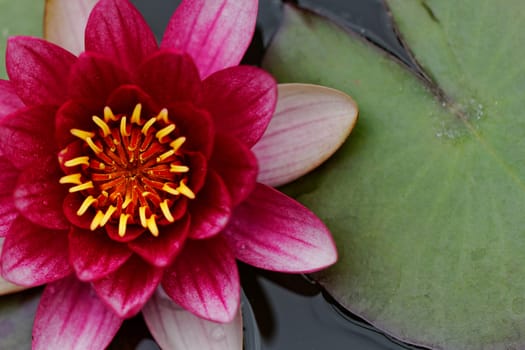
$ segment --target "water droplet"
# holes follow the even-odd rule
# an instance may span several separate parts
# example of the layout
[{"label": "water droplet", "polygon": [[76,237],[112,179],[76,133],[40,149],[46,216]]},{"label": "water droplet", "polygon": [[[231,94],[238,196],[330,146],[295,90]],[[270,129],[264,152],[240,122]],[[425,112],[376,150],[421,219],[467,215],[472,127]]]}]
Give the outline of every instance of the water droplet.
[{"label": "water droplet", "polygon": [[517,315],[521,315],[521,314],[525,313],[525,299],[522,297],[518,297],[513,299],[511,307],[512,308],[512,312]]},{"label": "water droplet", "polygon": [[211,331],[211,338],[217,341],[219,341],[225,338],[226,336],[226,334],[222,325],[221,325],[214,327]]}]

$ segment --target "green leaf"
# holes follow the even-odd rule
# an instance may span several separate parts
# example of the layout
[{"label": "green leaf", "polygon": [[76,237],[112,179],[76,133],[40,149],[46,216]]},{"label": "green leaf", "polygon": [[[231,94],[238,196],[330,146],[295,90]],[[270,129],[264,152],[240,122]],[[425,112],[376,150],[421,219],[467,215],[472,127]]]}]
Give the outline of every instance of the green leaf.
[{"label": "green leaf", "polygon": [[525,82],[524,50],[525,32],[520,27],[525,21],[525,8],[521,2],[508,0],[496,4],[490,0],[454,1],[390,0],[389,4],[403,34],[427,74],[427,79],[420,78],[378,49],[313,14],[286,7],[284,22],[266,56],[264,66],[282,82],[304,82],[331,86],[352,95],[359,105],[360,115],[356,128],[341,150],[318,170],[284,189],[319,214],[335,236],[341,259],[334,267],[317,276],[339,302],[383,330],[407,342],[440,348],[467,349],[501,349],[525,347],[525,153],[525,118],[522,99]]},{"label": "green leaf", "polygon": [[7,77],[5,69],[5,56],[6,42],[8,37],[16,35],[23,35],[42,36],[42,25],[44,9],[44,1],[26,0],[0,0],[0,79],[4,79]]}]

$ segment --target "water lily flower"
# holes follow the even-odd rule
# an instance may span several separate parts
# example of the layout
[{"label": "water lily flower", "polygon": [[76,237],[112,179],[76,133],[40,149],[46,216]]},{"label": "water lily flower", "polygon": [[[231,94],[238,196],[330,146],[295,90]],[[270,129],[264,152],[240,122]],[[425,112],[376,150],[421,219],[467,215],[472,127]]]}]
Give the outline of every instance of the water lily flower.
[{"label": "water lily flower", "polygon": [[[357,111],[350,97],[334,91],[302,84],[279,86],[280,101],[276,111],[277,85],[271,76],[259,68],[238,65],[253,35],[257,10],[257,0],[222,0],[211,3],[200,0],[184,0],[173,15],[159,46],[141,15],[128,0],[66,1],[69,15],[60,12],[61,1],[50,1],[49,21],[76,26],[86,18],[83,46],[72,29],[70,37],[64,24],[64,48],[43,39],[20,36],[8,39],[6,61],[9,81],[0,81],[0,234],[5,237],[0,262],[2,276],[13,284],[29,287],[46,284],[36,316],[33,332],[33,348],[101,349],[108,345],[124,319],[143,311],[153,336],[163,345],[171,341],[165,333],[166,313],[174,311],[158,306],[166,302],[182,307],[197,319],[238,324],[240,288],[236,259],[263,269],[297,273],[314,272],[335,263],[337,256],[332,238],[324,224],[308,209],[269,186],[291,181],[319,164],[340,145],[355,123]],[[75,22],[70,16],[81,7],[86,15]],[[86,5],[95,5],[91,11],[85,11]]]}]

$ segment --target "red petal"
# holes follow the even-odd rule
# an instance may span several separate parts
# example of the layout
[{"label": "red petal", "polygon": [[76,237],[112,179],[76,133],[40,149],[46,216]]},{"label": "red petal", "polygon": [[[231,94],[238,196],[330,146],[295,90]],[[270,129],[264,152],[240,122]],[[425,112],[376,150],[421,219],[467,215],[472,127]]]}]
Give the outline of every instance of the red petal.
[{"label": "red petal", "polygon": [[53,158],[56,154],[56,147],[54,142],[50,142],[54,136],[54,119],[56,108],[47,106],[34,106],[18,110],[18,111],[4,119],[0,131],[0,143],[4,156],[10,160],[16,167],[23,169],[51,156]]},{"label": "red petal", "polygon": [[126,84],[130,82],[128,76],[124,70],[106,57],[93,53],[84,53],[79,58],[77,62],[72,68],[69,81],[70,98],[90,101],[90,104],[94,104],[101,114],[105,105],[106,101],[110,95],[118,86]]},{"label": "red petal", "polygon": [[4,80],[0,80],[0,120],[6,116],[15,112],[19,109],[24,108],[24,103],[20,99],[16,93],[14,88],[11,82]]},{"label": "red petal", "polygon": [[68,248],[67,231],[62,231],[50,230],[34,224],[21,217],[14,221],[4,242],[1,258],[2,276],[9,281],[24,286],[36,286],[60,279],[72,273],[73,270],[69,263],[68,254]]},{"label": "red petal", "polygon": [[19,173],[12,165],[9,161],[2,157],[0,157],[0,237],[3,237],[7,234],[12,223],[18,215],[18,211],[15,206],[13,198],[13,193],[18,179]]},{"label": "red petal", "polygon": [[191,215],[191,219],[190,237],[194,239],[199,239],[208,238],[220,232],[227,225],[231,212],[231,202],[229,193],[221,178],[214,172],[210,170],[205,185],[198,194],[195,200],[190,202],[189,209]]},{"label": "red petal", "polygon": [[260,139],[272,117],[277,102],[277,86],[273,77],[259,68],[247,66],[238,66],[216,72],[204,81],[204,105],[211,114],[216,130],[236,137],[251,147]]},{"label": "red petal", "polygon": [[92,120],[93,115],[101,114],[103,112],[95,106],[90,104],[83,104],[78,101],[70,100],[63,104],[56,114],[55,127],[55,139],[58,147],[61,149],[78,140],[80,140],[71,134],[70,130],[74,128],[85,130],[90,130],[94,129],[94,124]]},{"label": "red petal", "polygon": [[253,153],[242,143],[233,137],[223,134],[217,134],[214,150],[210,164],[210,168],[216,170],[222,178],[230,194],[233,206],[238,204],[248,197],[254,187],[258,171],[257,161]]},{"label": "red petal", "polygon": [[200,100],[201,90],[201,82],[198,71],[189,55],[166,50],[162,50],[148,58],[139,69],[139,78],[143,87],[150,95],[155,97],[156,101],[163,106],[167,106],[173,102],[190,101],[197,104]]},{"label": "red petal", "polygon": [[92,291],[91,287],[87,284],[79,282],[72,276],[46,286],[35,317],[32,346],[33,350],[65,349],[72,350],[97,349],[104,349],[109,344],[120,327],[122,320],[109,309],[102,302]]},{"label": "red petal", "polygon": [[69,72],[72,65],[77,58],[72,54],[58,46],[41,39],[30,37],[17,36],[9,39],[6,52],[6,66],[9,77],[18,95],[28,105],[46,104],[49,105],[58,105],[64,102],[67,97],[67,81]]},{"label": "red petal", "polygon": [[175,103],[168,107],[170,118],[176,125],[180,131],[180,135],[186,137],[186,141],[182,147],[182,151],[194,151],[201,152],[208,159],[212,151],[214,135],[213,123],[209,114],[206,110],[200,109],[189,103]]},{"label": "red petal", "polygon": [[166,292],[175,302],[196,315],[212,321],[221,322],[229,322],[234,318],[240,302],[240,285],[238,272],[234,256],[220,235],[207,240],[189,241],[173,265],[167,269],[162,284]]},{"label": "red petal", "polygon": [[132,225],[128,225],[126,229],[125,236],[121,237],[118,232],[118,225],[113,224],[109,223],[104,226],[109,237],[113,240],[117,242],[121,242],[123,243],[130,242],[134,240],[141,235],[147,230],[141,226],[136,224]]},{"label": "red petal", "polygon": [[113,92],[108,99],[106,105],[110,106],[114,114],[120,114],[131,115],[137,103],[142,104],[142,115],[153,115],[158,113],[160,109],[149,95],[136,85],[123,85]]},{"label": "red petal", "polygon": [[70,259],[78,277],[80,280],[89,281],[99,279],[116,270],[128,260],[132,253],[124,244],[118,243],[112,240],[106,235],[104,230],[99,230],[95,232],[73,228],[69,233],[69,245]]},{"label": "red petal", "polygon": [[193,192],[197,194],[201,190],[204,185],[206,179],[207,169],[208,162],[205,156],[198,152],[189,152],[185,154],[187,157],[187,164],[191,171],[189,174],[188,186],[192,189]]},{"label": "red petal", "polygon": [[58,182],[60,175],[60,170],[54,159],[49,160],[51,161],[45,162],[38,167],[31,167],[22,172],[20,176],[13,196],[16,207],[24,217],[36,224],[52,229],[66,230],[70,228],[70,224],[63,212],[63,201],[67,193],[67,188]]},{"label": "red petal", "polygon": [[149,263],[159,267],[164,267],[172,263],[181,250],[188,234],[189,224],[189,216],[172,224],[164,226],[161,229],[158,237],[154,237],[148,233],[143,234],[140,238],[128,243],[130,249],[131,249]]},{"label": "red petal", "polygon": [[65,197],[63,203],[63,211],[65,216],[71,224],[77,227],[82,229],[89,230],[95,213],[94,211],[88,209],[88,211],[81,216],[79,216],[76,214],[78,210],[82,204],[85,197],[78,193],[68,193]]},{"label": "red petal", "polygon": [[111,307],[119,316],[126,318],[133,316],[139,311],[153,293],[157,287],[163,274],[163,270],[149,265],[137,257],[132,256],[123,266],[116,271],[99,280],[93,281],[93,286],[97,293],[107,305]]},{"label": "red petal", "polygon": [[239,63],[251,41],[254,32],[258,6],[258,0],[218,0],[213,2],[202,0],[183,0],[170,20],[161,44],[163,48],[178,49],[189,53],[197,64],[202,77],[206,77],[216,71]]},{"label": "red petal", "polygon": [[95,6],[90,15],[87,25],[85,35],[85,43],[86,51],[94,51],[105,55],[111,58],[114,62],[118,62],[125,69],[132,72],[146,57],[157,49],[156,39],[142,16],[133,6],[130,1],[108,0],[101,0]]},{"label": "red petal", "polygon": [[327,228],[313,213],[297,202],[272,188],[258,184],[248,199],[236,208],[227,228],[223,231],[232,247],[235,247],[235,254],[238,259],[249,264],[260,268],[284,272],[303,273],[317,271],[334,263],[337,259],[337,254],[333,240]]}]

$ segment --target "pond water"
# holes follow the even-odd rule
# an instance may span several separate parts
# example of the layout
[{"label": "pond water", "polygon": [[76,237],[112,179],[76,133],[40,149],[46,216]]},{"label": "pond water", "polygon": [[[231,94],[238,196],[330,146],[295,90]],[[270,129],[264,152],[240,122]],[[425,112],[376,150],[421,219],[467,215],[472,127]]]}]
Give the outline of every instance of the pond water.
[{"label": "pond water", "polygon": [[[243,300],[243,315],[245,323],[245,350],[345,350],[349,349],[370,350],[397,349],[418,349],[409,345],[398,342],[342,309],[317,285],[305,276],[270,273],[241,264],[240,268],[244,295]],[[327,16],[347,28],[362,35],[390,52],[409,65],[410,60],[397,39],[390,25],[389,19],[382,1],[378,0],[301,0],[290,2],[299,6],[307,8]],[[260,7],[257,31],[253,42],[243,62],[254,65],[259,63],[272,36],[278,27],[282,14],[282,0],[260,0]],[[109,349],[128,349],[149,350],[158,348],[151,338],[141,318],[137,317],[126,322]],[[146,18],[159,38],[168,20],[179,1],[153,0],[133,0]]]}]

